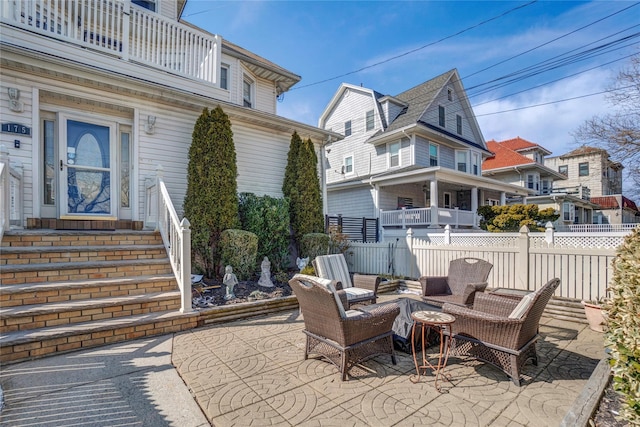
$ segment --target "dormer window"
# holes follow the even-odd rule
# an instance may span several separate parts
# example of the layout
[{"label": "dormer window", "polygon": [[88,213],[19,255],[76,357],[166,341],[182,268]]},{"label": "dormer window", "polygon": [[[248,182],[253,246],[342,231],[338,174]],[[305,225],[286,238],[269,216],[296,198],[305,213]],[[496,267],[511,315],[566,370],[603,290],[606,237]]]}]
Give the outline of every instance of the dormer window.
[{"label": "dormer window", "polygon": [[352,125],[351,120],[349,120],[344,123],[344,135],[346,136],[350,136],[352,133]]},{"label": "dormer window", "polygon": [[243,103],[244,107],[247,107],[252,108],[253,106],[253,81],[246,77],[245,77],[243,81]]},{"label": "dormer window", "polygon": [[445,107],[443,106],[439,106],[438,109],[438,114],[439,126],[444,127],[445,127]]}]

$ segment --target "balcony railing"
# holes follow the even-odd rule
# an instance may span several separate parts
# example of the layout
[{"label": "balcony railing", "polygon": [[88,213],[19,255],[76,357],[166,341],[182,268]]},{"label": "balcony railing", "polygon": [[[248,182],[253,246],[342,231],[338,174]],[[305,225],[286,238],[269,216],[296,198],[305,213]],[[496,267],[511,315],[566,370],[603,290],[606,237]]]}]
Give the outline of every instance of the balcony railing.
[{"label": "balcony railing", "polygon": [[443,225],[449,224],[454,227],[463,226],[468,226],[473,227],[478,225],[478,217],[474,212],[456,209],[438,208],[437,211],[438,215],[437,222],[432,221],[432,208],[403,208],[400,210],[384,211],[380,211],[380,223],[382,227],[398,226],[404,228],[416,226]]},{"label": "balcony railing", "polygon": [[566,194],[574,195],[584,200],[590,201],[590,188],[580,185],[573,187],[553,188],[551,193],[555,193]]},{"label": "balcony railing", "polygon": [[123,60],[147,64],[153,67],[180,74],[190,78],[202,80],[212,84],[217,84],[221,55],[221,38],[204,33],[131,4],[130,0],[3,0],[0,5],[0,18],[3,23],[46,36],[54,38],[113,55]]}]

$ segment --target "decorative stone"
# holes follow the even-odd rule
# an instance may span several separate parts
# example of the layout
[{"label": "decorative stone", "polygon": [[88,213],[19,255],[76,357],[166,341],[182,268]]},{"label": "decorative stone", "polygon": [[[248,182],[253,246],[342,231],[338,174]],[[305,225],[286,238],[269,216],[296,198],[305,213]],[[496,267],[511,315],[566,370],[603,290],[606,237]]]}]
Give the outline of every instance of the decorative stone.
[{"label": "decorative stone", "polygon": [[264,287],[270,288],[275,287],[271,280],[271,275],[270,268],[271,264],[267,257],[265,256],[261,264],[261,275],[258,281],[258,285]]},{"label": "decorative stone", "polygon": [[237,298],[233,292],[234,287],[239,283],[236,276],[233,272],[232,266],[228,265],[225,268],[225,274],[223,278],[223,283],[226,287],[226,291],[225,300],[229,300]]},{"label": "decorative stone", "polygon": [[297,266],[300,271],[304,269],[308,264],[309,260],[309,257],[305,257],[307,258],[297,258],[296,261]]}]

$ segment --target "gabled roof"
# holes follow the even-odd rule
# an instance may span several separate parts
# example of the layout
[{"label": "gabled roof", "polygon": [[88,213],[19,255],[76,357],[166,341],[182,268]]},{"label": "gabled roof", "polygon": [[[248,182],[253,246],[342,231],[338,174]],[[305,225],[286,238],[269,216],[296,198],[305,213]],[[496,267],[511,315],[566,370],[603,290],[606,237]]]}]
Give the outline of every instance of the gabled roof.
[{"label": "gabled roof", "polygon": [[608,158],[608,154],[606,150],[599,148],[587,146],[582,146],[567,153],[560,156],[560,158],[566,158],[571,157],[588,155],[595,154],[605,154]]},{"label": "gabled roof", "polygon": [[483,162],[482,167],[483,171],[487,171],[495,169],[499,169],[536,163],[533,160],[494,140],[492,140],[487,142],[487,148],[495,154]]},{"label": "gabled roof", "polygon": [[514,151],[528,151],[532,149],[538,149],[542,151],[546,154],[551,154],[551,152],[538,144],[528,141],[518,136],[518,137],[508,140],[500,141],[499,144]]},{"label": "gabled roof", "polygon": [[[618,201],[618,197],[611,195],[612,196],[590,197],[591,202],[599,205],[605,209],[617,209],[621,207]],[[622,207],[625,208],[631,209],[637,212],[638,210],[637,205],[631,200],[624,196],[621,196],[622,200]]]}]

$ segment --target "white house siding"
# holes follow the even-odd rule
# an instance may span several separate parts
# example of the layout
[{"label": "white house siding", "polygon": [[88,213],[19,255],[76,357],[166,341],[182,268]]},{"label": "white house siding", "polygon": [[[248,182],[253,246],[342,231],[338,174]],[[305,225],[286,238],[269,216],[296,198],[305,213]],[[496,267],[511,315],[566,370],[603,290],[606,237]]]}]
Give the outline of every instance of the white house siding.
[{"label": "white house siding", "polygon": [[414,184],[409,184],[393,186],[392,190],[388,191],[384,188],[380,189],[379,200],[379,205],[381,210],[393,210],[398,208],[398,199],[399,197],[411,199],[413,203],[413,207],[425,207],[425,195],[420,185],[416,183]]},{"label": "white house siding", "polygon": [[276,112],[276,98],[275,85],[270,81],[263,79],[258,78],[254,78],[255,83],[256,87],[255,93],[256,98],[255,103],[255,108],[259,110],[275,114]]},{"label": "white house siding", "polygon": [[402,111],[404,107],[388,101],[382,104],[382,108],[386,118],[387,125],[391,123]]},{"label": "white house siding", "polygon": [[356,188],[330,191],[327,202],[328,212],[329,215],[341,215],[345,217],[376,217],[375,209],[373,201],[373,197],[371,188],[366,186]]},{"label": "white house siding", "polygon": [[451,147],[440,144],[439,147],[439,166],[450,169],[455,169],[455,150]]},{"label": "white house siding", "polygon": [[[445,106],[445,130],[457,136],[457,130],[456,115],[462,116],[462,133],[461,137],[478,144],[482,143],[475,135],[470,124],[469,114],[474,114],[466,108],[459,100],[458,94],[452,86],[445,86],[427,110],[426,110],[421,119],[426,122],[439,127],[439,106]],[[451,87],[454,91],[453,101],[449,101],[447,97],[447,87]]]}]

